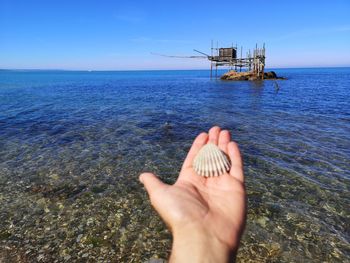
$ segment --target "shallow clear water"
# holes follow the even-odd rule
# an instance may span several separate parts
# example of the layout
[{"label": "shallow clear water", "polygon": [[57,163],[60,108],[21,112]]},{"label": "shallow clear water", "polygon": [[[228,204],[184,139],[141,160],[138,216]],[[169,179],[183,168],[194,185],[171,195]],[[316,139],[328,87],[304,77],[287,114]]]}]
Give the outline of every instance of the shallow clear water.
[{"label": "shallow clear water", "polygon": [[228,82],[208,79],[209,71],[71,72],[47,71],[0,71],[0,261],[45,262],[97,261],[142,262],[152,258],[168,258],[172,237],[151,207],[146,194],[137,179],[140,172],[147,170],[155,172],[168,183],[174,182],[183,160],[194,137],[214,125],[219,125],[232,131],[233,138],[238,142],[244,155],[246,182],[249,206],[247,225],[238,257],[238,262],[343,262],[350,259],[350,213],[349,209],[350,157],[350,68],[332,69],[298,69],[276,70],[279,75],[286,76],[288,80],[256,82]]}]

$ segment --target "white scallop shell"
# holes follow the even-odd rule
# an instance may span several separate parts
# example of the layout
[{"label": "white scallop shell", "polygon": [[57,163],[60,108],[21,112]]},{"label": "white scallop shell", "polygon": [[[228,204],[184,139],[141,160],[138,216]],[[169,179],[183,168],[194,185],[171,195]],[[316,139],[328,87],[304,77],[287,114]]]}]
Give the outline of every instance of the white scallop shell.
[{"label": "white scallop shell", "polygon": [[227,172],[230,170],[231,164],[226,154],[222,151],[213,143],[209,143],[202,147],[194,159],[193,164],[194,169],[196,172],[198,174],[205,177],[218,176]]}]

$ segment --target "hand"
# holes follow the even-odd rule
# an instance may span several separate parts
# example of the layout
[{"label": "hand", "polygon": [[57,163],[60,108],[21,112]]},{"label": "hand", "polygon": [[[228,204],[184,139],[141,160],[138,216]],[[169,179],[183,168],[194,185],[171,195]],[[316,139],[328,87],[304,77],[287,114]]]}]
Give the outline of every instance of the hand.
[{"label": "hand", "polygon": [[[209,134],[203,133],[196,138],[183,164],[179,177],[174,185],[168,185],[162,182],[154,174],[144,173],[140,175],[140,180],[144,185],[150,197],[151,203],[171,230],[174,239],[170,262],[228,262],[234,257],[239,245],[240,238],[244,229],[246,213],[246,199],[242,160],[237,144],[231,141],[229,132],[225,130],[221,131],[219,127],[210,128]],[[200,149],[208,142],[214,143],[229,156],[232,165],[229,173],[214,177],[205,178],[196,174],[192,166],[193,160]]]}]

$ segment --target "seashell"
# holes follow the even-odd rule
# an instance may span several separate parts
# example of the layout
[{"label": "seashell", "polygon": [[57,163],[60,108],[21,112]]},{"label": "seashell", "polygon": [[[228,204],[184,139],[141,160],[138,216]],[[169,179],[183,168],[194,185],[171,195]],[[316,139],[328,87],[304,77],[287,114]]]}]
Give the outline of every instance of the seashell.
[{"label": "seashell", "polygon": [[227,155],[222,151],[213,143],[209,143],[202,147],[194,159],[193,163],[193,167],[197,174],[205,177],[218,176],[227,172],[230,170],[231,164],[229,159]]}]

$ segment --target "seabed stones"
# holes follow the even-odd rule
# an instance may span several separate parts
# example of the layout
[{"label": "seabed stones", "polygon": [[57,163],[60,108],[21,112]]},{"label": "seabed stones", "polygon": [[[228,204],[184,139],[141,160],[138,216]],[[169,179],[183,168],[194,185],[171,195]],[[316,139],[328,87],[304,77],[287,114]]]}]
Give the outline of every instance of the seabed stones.
[{"label": "seabed stones", "polygon": [[213,143],[209,143],[202,147],[194,159],[193,166],[196,173],[202,176],[206,177],[219,176],[229,171],[231,167],[230,161],[227,155],[222,151]]}]

